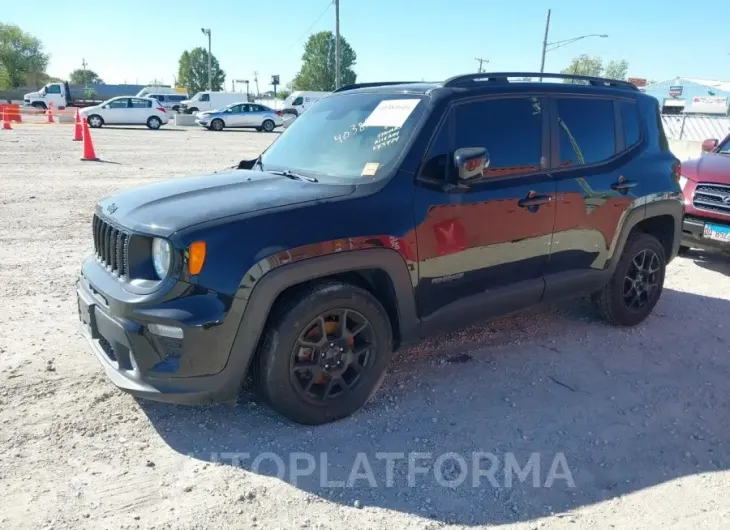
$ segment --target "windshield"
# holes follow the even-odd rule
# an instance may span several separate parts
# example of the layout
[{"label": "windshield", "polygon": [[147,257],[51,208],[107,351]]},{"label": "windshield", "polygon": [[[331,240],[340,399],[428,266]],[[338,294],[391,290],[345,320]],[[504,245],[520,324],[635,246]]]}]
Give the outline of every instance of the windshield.
[{"label": "windshield", "polygon": [[201,100],[200,99],[203,93],[199,92],[200,93],[196,93],[191,99],[193,101]]},{"label": "windshield", "polygon": [[721,154],[730,154],[730,138],[729,138],[721,145],[717,152]]},{"label": "windshield", "polygon": [[308,173],[350,178],[373,177],[383,175],[392,169],[425,109],[426,103],[421,96],[414,95],[373,93],[369,94],[344,94],[331,96],[320,100],[294,121],[262,156],[261,160],[264,170],[287,170],[304,174]]}]

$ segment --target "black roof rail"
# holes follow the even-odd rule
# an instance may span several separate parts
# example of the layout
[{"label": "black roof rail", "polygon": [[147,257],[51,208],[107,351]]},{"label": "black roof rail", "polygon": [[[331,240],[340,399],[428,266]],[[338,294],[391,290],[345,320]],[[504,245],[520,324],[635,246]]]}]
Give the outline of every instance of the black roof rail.
[{"label": "black roof rail", "polygon": [[386,82],[377,82],[357,83],[341,87],[332,92],[334,93],[346,91],[361,88],[366,88],[370,87],[383,86],[405,84],[413,84],[419,82],[413,81],[388,81]]},{"label": "black roof rail", "polygon": [[585,81],[591,85],[627,89],[635,91],[640,91],[637,87],[627,81],[609,79],[597,77],[580,75],[547,73],[521,72],[508,72],[504,73],[480,73],[460,75],[447,79],[442,86],[447,87],[465,87],[472,86],[476,83],[485,82],[496,83],[494,82],[509,83],[509,78],[525,77],[555,79],[566,79],[580,81]]}]

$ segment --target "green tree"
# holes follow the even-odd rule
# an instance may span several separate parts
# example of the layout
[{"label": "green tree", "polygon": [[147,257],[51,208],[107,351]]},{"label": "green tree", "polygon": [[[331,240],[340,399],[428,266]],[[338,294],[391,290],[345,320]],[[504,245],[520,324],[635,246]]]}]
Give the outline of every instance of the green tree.
[{"label": "green tree", "polygon": [[606,78],[617,80],[626,80],[628,71],[628,61],[624,60],[616,61],[612,60],[607,63],[603,76]]},{"label": "green tree", "polygon": [[43,53],[43,47],[40,40],[22,31],[20,27],[15,25],[0,23],[0,65],[8,77],[10,86],[14,88],[23,86],[26,81],[28,74],[44,72],[48,64],[49,56]]},{"label": "green tree", "polygon": [[76,85],[103,84],[104,82],[98,75],[97,73],[92,70],[86,69],[75,69],[69,76],[69,83]]},{"label": "green tree", "polygon": [[12,88],[10,81],[10,78],[7,72],[1,64],[0,66],[0,90],[8,90]]},{"label": "green tree", "polygon": [[[323,31],[311,35],[306,44],[302,58],[303,64],[300,71],[295,77],[292,84],[294,90],[333,91],[336,85],[335,80],[336,75],[335,66],[335,37],[331,31]],[[340,36],[340,45],[341,71],[340,82],[341,86],[352,84],[356,82],[356,74],[353,69],[357,58],[356,54],[352,48],[342,36]]]},{"label": "green tree", "polygon": [[[177,84],[186,88],[191,95],[208,89],[208,51],[202,47],[197,47],[192,50],[183,52],[179,60],[179,64]],[[223,89],[225,78],[225,73],[220,67],[218,60],[211,53],[212,81],[212,90],[219,91]]]},{"label": "green tree", "polygon": [[[602,60],[597,57],[591,57],[585,54],[583,54],[573,59],[568,67],[560,71],[561,74],[570,75],[579,75],[599,77],[603,71],[603,67]],[[564,82],[571,83],[571,80],[566,79]]]}]

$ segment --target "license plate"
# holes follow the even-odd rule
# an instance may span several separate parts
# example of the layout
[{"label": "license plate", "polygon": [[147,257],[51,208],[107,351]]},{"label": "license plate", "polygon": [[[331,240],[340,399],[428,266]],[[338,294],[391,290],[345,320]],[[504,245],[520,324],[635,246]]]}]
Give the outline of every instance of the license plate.
[{"label": "license plate", "polygon": [[726,226],[717,225],[711,224],[705,224],[704,229],[704,237],[715,240],[730,242],[730,227]]},{"label": "license plate", "polygon": [[94,335],[93,316],[93,304],[89,304],[80,294],[77,298],[78,302],[78,308],[79,318],[82,324],[92,336]]}]

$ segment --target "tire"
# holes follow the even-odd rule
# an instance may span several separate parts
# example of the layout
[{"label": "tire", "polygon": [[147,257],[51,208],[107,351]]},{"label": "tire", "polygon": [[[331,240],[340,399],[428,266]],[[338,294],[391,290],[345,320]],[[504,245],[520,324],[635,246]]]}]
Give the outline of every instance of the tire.
[{"label": "tire", "polygon": [[[259,392],[275,411],[295,422],[310,425],[324,424],[349,416],[361,408],[380,387],[392,354],[392,331],[386,311],[377,299],[367,291],[356,286],[334,281],[325,281],[306,286],[277,304],[270,317],[259,347],[253,373]],[[339,329],[329,328],[331,324],[338,326],[337,322],[324,320],[341,316],[343,311],[347,311],[348,331],[357,331],[352,338],[341,338]],[[300,339],[314,342],[317,337],[322,344],[321,348],[298,345]],[[313,364],[294,368],[295,361],[304,362],[316,360]],[[343,384],[352,385],[347,392]],[[297,359],[303,354],[310,359]],[[329,337],[323,335],[325,327]],[[357,363],[348,364],[355,358]]]},{"label": "tire", "polygon": [[87,122],[90,128],[100,128],[104,125],[104,121],[102,117],[98,115],[92,114],[87,118]]},{"label": "tire", "polygon": [[[645,320],[651,313],[661,295],[665,276],[666,258],[664,249],[659,241],[652,235],[641,232],[637,232],[630,235],[613,275],[607,285],[602,289],[592,295],[592,301],[605,320],[615,325],[626,326],[634,326]],[[644,265],[643,279],[628,280],[631,275],[636,276],[637,263]],[[646,287],[646,291],[639,297],[635,298],[637,291],[632,287],[628,287],[634,281],[639,281],[639,288]],[[625,290],[633,297],[630,301],[639,301],[632,308],[624,296]],[[656,267],[655,272],[651,272]]]},{"label": "tire", "polygon": [[45,103],[43,102],[34,102],[31,106],[37,110],[43,110],[43,111],[47,110],[47,107]]},{"label": "tire", "polygon": [[155,116],[150,116],[152,117],[149,117],[146,124],[148,128],[153,129],[151,130],[156,130],[160,128],[162,124],[161,119]]},{"label": "tire", "polygon": [[678,255],[680,256],[684,256],[688,254],[690,252],[691,248],[687,246],[681,245],[679,248]]},{"label": "tire", "polygon": [[185,113],[188,114],[192,114],[197,113],[199,109],[194,107],[192,108],[186,109]]},{"label": "tire", "polygon": [[223,121],[223,120],[217,118],[212,121],[209,128],[215,131],[222,131],[225,125]]},{"label": "tire", "polygon": [[176,113],[178,113],[180,109],[181,108],[177,105],[173,106],[171,110]]},{"label": "tire", "polygon": [[274,121],[267,119],[262,123],[262,127],[263,131],[267,132],[271,132],[275,129],[276,125],[275,125]]}]

